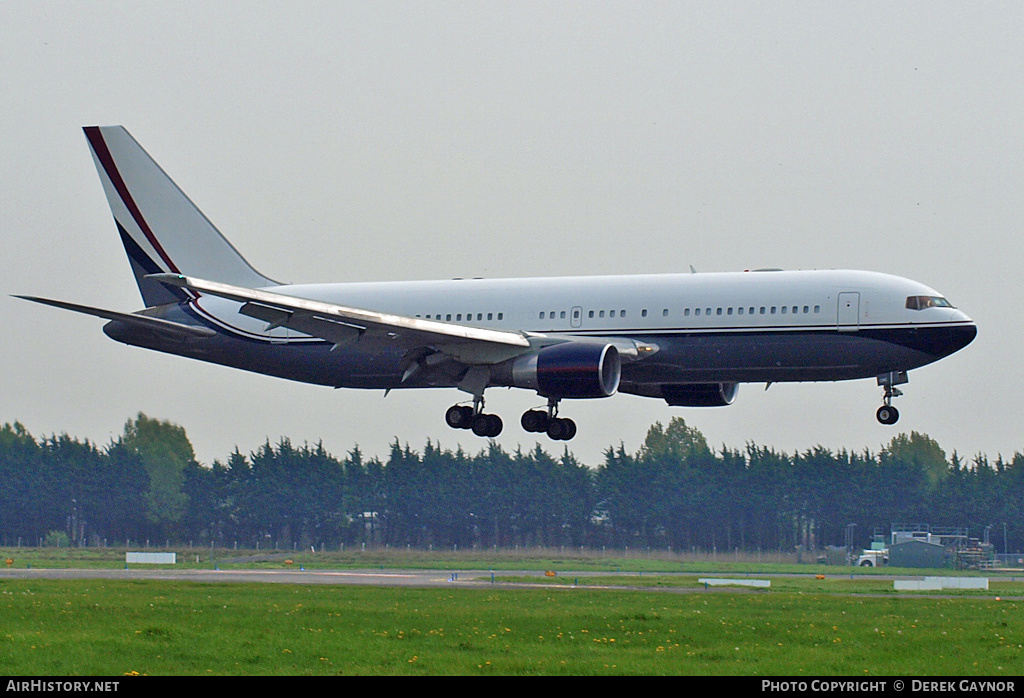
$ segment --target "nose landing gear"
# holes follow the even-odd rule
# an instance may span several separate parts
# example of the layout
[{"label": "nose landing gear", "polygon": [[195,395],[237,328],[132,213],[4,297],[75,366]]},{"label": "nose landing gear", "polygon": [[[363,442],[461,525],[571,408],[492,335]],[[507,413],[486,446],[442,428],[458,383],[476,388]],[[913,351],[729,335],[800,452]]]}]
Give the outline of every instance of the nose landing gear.
[{"label": "nose landing gear", "polygon": [[899,420],[899,411],[891,405],[892,398],[903,395],[902,391],[898,390],[895,386],[908,383],[907,371],[894,371],[877,376],[877,383],[884,388],[883,401],[883,406],[876,411],[876,418],[882,425],[893,425]]}]

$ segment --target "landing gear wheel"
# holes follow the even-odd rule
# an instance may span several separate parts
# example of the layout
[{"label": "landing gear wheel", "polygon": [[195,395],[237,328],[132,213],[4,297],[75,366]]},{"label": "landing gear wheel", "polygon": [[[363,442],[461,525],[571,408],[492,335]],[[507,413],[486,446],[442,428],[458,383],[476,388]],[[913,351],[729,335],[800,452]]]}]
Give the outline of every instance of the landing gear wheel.
[{"label": "landing gear wheel", "polygon": [[553,440],[561,440],[564,431],[563,424],[563,420],[559,418],[555,418],[550,421],[546,431],[547,435]]},{"label": "landing gear wheel", "polygon": [[550,420],[546,412],[539,410],[530,410],[522,414],[521,421],[521,425],[525,431],[533,433],[541,433],[546,431]]},{"label": "landing gear wheel", "polygon": [[877,420],[884,425],[891,425],[896,423],[899,418],[899,413],[897,409],[889,405],[884,405],[877,410],[876,415]]},{"label": "landing gear wheel", "polygon": [[449,427],[456,428],[467,429],[472,427],[474,418],[473,408],[466,406],[455,405],[446,410],[445,420]]},{"label": "landing gear wheel", "polygon": [[552,439],[558,441],[558,440],[567,441],[573,438],[576,434],[577,429],[575,424],[571,419],[563,418],[556,418],[551,420],[547,428],[547,435]]},{"label": "landing gear wheel", "polygon": [[563,441],[567,441],[571,440],[575,436],[577,432],[577,428],[575,422],[570,419],[566,418],[562,420],[565,422],[565,432],[562,438]]},{"label": "landing gear wheel", "polygon": [[479,414],[473,419],[472,426],[472,432],[478,436],[487,437],[496,437],[501,433],[503,426],[502,420],[497,415],[487,414]]}]

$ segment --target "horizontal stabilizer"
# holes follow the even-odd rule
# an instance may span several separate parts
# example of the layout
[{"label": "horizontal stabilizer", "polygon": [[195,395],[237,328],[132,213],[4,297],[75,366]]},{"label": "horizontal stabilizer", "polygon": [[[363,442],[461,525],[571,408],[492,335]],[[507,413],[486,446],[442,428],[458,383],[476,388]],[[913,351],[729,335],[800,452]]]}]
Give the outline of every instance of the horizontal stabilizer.
[{"label": "horizontal stabilizer", "polygon": [[216,335],[215,331],[206,327],[187,325],[159,318],[131,313],[125,313],[54,300],[31,296],[15,295],[15,297],[30,301],[119,322],[145,329],[176,337],[183,337],[204,338]]}]

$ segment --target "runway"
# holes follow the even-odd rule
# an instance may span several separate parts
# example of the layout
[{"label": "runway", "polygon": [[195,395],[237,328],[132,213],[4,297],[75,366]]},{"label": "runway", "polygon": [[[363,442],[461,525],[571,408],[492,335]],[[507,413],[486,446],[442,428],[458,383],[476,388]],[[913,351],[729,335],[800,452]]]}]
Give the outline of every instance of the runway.
[{"label": "runway", "polygon": [[[275,570],[119,569],[84,569],[48,568],[44,569],[0,569],[0,580],[72,579],[145,580],[182,581],[200,583],[254,583],[424,588],[439,587],[522,589],[541,588],[551,591],[594,590],[625,590],[658,593],[683,594],[757,594],[770,593],[769,589],[744,588],[737,586],[640,586],[615,583],[617,577],[635,577],[635,572],[560,571],[557,575],[563,580],[587,579],[587,584],[578,586],[572,583],[552,583],[544,578],[544,572],[533,570],[424,570],[406,569],[384,570],[329,570],[279,569]],[[896,598],[963,598],[957,595],[921,594],[902,591]],[[536,577],[537,581],[500,582],[501,577]],[[891,596],[887,594],[864,594],[857,592],[829,592],[844,595]],[[766,574],[757,576],[770,578],[794,576],[786,574]],[[606,584],[594,584],[594,577],[608,578]],[[1024,600],[1020,597],[1003,595],[1004,599]],[[694,577],[694,573],[676,573],[680,576]],[[877,579],[902,578],[885,576]],[[1016,577],[1003,581],[1018,581]]]},{"label": "runway", "polygon": [[14,569],[0,570],[0,579],[54,579],[169,580],[208,583],[261,583],[394,586],[428,587],[451,584],[454,577],[469,582],[482,574],[490,580],[490,573],[477,570],[469,572],[452,572],[432,570],[402,570],[398,571],[358,570],[207,570],[186,569],[182,570],[160,569]]},{"label": "runway", "polygon": [[[202,583],[265,583],[288,584],[351,585],[387,587],[428,587],[455,586],[463,588],[544,588],[550,590],[595,589],[628,589],[640,591],[680,593],[760,593],[749,589],[688,587],[644,587],[613,584],[616,576],[634,576],[629,573],[605,572],[558,572],[563,580],[587,577],[590,581],[585,587],[572,584],[554,584],[544,581],[544,573],[536,570],[415,570],[411,569],[389,570],[313,570],[291,569],[269,570],[123,569],[82,569],[49,568],[45,569],[0,569],[0,579],[50,579],[169,580]],[[537,582],[503,582],[496,579],[502,577],[537,577]],[[593,577],[608,577],[610,584],[594,585]]]}]

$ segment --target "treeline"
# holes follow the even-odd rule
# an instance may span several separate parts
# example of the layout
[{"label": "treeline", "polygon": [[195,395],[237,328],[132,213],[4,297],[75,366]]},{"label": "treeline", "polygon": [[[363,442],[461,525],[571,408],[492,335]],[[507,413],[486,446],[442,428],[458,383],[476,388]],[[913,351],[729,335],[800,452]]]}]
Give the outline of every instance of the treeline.
[{"label": "treeline", "polygon": [[948,457],[934,440],[917,432],[897,436],[878,455],[815,448],[793,456],[751,444],[742,450],[711,450],[702,434],[678,418],[651,427],[638,453],[610,447],[596,469],[583,465],[567,450],[555,457],[540,448],[510,453],[492,443],[476,454],[443,449],[429,441],[421,452],[395,442],[386,460],[367,458],[355,447],[344,459],[333,456],[320,445],[297,447],[285,439],[246,455],[237,451],[208,467],[198,464],[183,428],[141,415],[127,422],[123,434],[104,448],[63,435],[36,439],[18,423],[0,428],[0,545],[36,545],[41,539],[65,537],[71,545],[111,545],[142,541],[270,547],[380,545],[425,547],[558,546],[653,548],[680,550],[786,550],[844,544],[848,525],[855,524],[854,546],[866,546],[873,531],[887,532],[892,522],[924,522],[935,526],[968,527],[972,536],[981,537],[986,527],[993,527],[992,542],[1016,552],[1024,546],[1024,455],[1015,454],[1012,461]]}]

